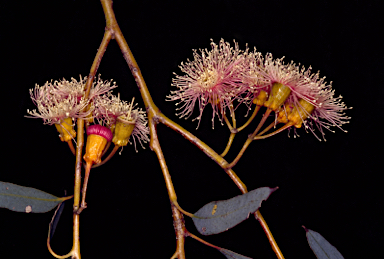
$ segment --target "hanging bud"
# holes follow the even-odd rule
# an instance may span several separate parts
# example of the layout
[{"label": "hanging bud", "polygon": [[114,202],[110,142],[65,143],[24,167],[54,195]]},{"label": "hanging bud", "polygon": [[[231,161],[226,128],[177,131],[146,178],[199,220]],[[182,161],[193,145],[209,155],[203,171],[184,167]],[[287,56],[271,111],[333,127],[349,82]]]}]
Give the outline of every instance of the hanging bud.
[{"label": "hanging bud", "polygon": [[101,156],[104,149],[107,143],[107,142],[111,141],[112,137],[112,133],[111,130],[106,127],[99,125],[92,125],[88,127],[87,132],[88,137],[87,138],[86,151],[84,156],[84,160],[88,163],[90,163],[97,164],[101,162]]},{"label": "hanging bud", "polygon": [[259,106],[263,106],[268,97],[268,93],[266,91],[262,90],[261,90],[258,95],[257,95],[255,99],[253,99],[253,103]]},{"label": "hanging bud", "polygon": [[284,108],[280,109],[280,110],[277,117],[277,121],[280,123],[288,123],[288,117],[292,112],[293,108],[293,104],[291,103],[286,103],[285,105],[284,103]]},{"label": "hanging bud", "polygon": [[115,126],[114,135],[112,141],[115,145],[120,146],[126,146],[128,143],[129,138],[131,135],[135,127],[136,122],[133,120],[124,120],[121,115],[119,118],[118,116]]},{"label": "hanging bud", "polygon": [[268,99],[264,104],[264,106],[269,108],[275,111],[277,111],[280,107],[286,100],[290,94],[292,90],[288,87],[282,84],[278,83],[273,83],[269,98]]},{"label": "hanging bud", "polygon": [[310,103],[303,99],[300,99],[299,101],[299,105],[296,106],[288,116],[288,120],[293,123],[293,125],[297,128],[301,128],[303,121],[306,120],[313,111],[315,107]]},{"label": "hanging bud", "polygon": [[67,142],[74,138],[76,136],[76,132],[73,127],[72,119],[68,117],[66,118],[61,120],[60,123],[55,123],[56,128],[60,135],[59,136],[61,140],[62,141]]}]

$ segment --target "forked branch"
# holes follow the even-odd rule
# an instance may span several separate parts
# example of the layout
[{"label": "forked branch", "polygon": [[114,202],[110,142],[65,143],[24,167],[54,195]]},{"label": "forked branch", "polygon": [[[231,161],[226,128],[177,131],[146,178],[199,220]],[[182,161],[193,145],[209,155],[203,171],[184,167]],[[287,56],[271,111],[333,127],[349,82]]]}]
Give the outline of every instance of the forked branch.
[{"label": "forked branch", "polygon": [[[176,201],[176,195],[166,163],[158,140],[156,129],[156,124],[160,122],[173,129],[178,132],[197,146],[206,154],[223,168],[243,193],[247,192],[246,186],[237,176],[232,169],[227,169],[228,162],[203,142],[192,134],[171,120],[161,113],[154,103],[149,92],[140,70],[117,23],[112,7],[112,0],[101,0],[106,20],[106,31],[113,35],[114,38],[117,42],[128,65],[139,89],[147,111],[150,131],[150,146],[157,156],[161,167],[166,184],[169,196],[171,201]],[[185,258],[184,251],[184,244],[186,231],[185,229],[183,217],[179,210],[172,204],[172,210],[174,221],[174,226],[177,238],[177,250],[172,258]],[[256,212],[256,216],[266,233],[270,241],[273,240],[274,245],[278,248],[276,243],[264,220],[260,220],[261,216],[260,212]],[[279,259],[285,258],[279,253],[274,249]],[[96,56],[95,60],[99,58]]]}]

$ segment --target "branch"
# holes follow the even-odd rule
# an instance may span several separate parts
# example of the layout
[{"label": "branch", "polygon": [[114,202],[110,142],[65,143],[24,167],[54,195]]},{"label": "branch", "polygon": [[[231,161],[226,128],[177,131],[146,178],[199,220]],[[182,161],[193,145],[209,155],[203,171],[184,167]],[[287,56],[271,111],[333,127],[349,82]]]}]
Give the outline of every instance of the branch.
[{"label": "branch", "polygon": [[[134,78],[142,96],[147,111],[150,133],[150,147],[156,154],[158,158],[163,174],[170,199],[173,203],[177,198],[169,172],[157,137],[156,126],[158,119],[159,110],[154,104],[137,63],[117,23],[112,7],[112,0],[101,0],[106,20],[106,30],[113,34],[114,37],[118,44]],[[185,233],[185,229],[183,215],[172,205],[172,212],[174,220],[174,226],[177,238],[177,246],[175,256],[176,254],[178,259],[184,259],[185,257],[184,249]]]},{"label": "branch", "polygon": [[[151,149],[156,152],[166,183],[167,188],[171,201],[176,200],[176,196],[168,169],[165,162],[164,157],[159,144],[156,131],[156,124],[160,122],[175,130],[198,147],[213,160],[222,167],[243,193],[247,192],[246,186],[234,172],[233,170],[227,168],[228,164],[226,160],[223,158],[207,145],[192,134],[168,118],[157,108],[152,99],[140,70],[138,65],[117,23],[112,7],[112,0],[101,0],[107,25],[106,30],[111,32],[116,40],[129,67],[142,96],[148,116],[149,126],[151,139],[150,144]],[[172,205],[172,209],[174,220],[174,225],[177,237],[177,250],[173,257],[174,258],[184,258],[184,252],[185,228],[183,218],[179,211]],[[278,247],[265,221],[260,220],[261,216],[260,212],[256,212],[256,217],[265,230],[270,241],[273,240],[273,247]],[[284,258],[281,253],[276,253],[279,259],[283,259]]]}]

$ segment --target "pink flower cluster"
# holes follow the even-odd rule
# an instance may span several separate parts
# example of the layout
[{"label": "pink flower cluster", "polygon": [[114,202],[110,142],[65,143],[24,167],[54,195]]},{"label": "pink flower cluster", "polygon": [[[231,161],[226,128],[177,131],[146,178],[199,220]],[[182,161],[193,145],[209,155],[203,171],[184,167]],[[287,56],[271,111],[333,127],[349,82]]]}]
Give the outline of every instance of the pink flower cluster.
[{"label": "pink flower cluster", "polygon": [[136,151],[136,141],[144,148],[143,143],[147,143],[149,140],[149,130],[147,124],[146,112],[136,107],[138,105],[134,103],[134,97],[131,103],[121,100],[119,95],[114,97],[110,92],[95,99],[94,104],[95,107],[94,118],[100,122],[100,124],[104,124],[111,128],[115,124],[118,119],[130,123],[135,124],[129,143],[132,144],[131,140],[132,138]]},{"label": "pink flower cluster", "polygon": [[28,110],[26,111],[31,115],[25,117],[38,118],[43,119],[44,123],[50,125],[59,124],[66,118],[70,118],[74,119],[79,118],[85,119],[91,115],[92,111],[91,109],[85,112],[83,110],[89,103],[90,99],[95,98],[97,95],[94,89],[98,89],[103,88],[104,92],[109,91],[115,87],[115,85],[111,86],[109,82],[102,82],[99,77],[98,82],[93,84],[93,94],[89,100],[84,100],[84,87],[86,82],[86,78],[82,79],[82,78],[78,81],[72,77],[70,82],[64,79],[60,81],[47,82],[42,86],[36,85],[34,89],[30,89],[30,95],[32,100],[38,109]]},{"label": "pink flower cluster", "polygon": [[255,101],[261,92],[265,93],[267,97],[271,95],[272,87],[278,83],[286,87],[290,94],[277,109],[272,109],[277,113],[284,111],[287,104],[298,109],[303,108],[299,100],[303,100],[313,106],[314,110],[302,117],[303,124],[313,132],[315,125],[324,137],[324,128],[329,129],[332,125],[341,129],[342,125],[348,122],[350,118],[344,115],[344,111],[349,108],[341,101],[341,97],[335,98],[331,84],[327,84],[319,75],[319,73],[313,74],[310,68],[300,67],[292,62],[285,65],[283,58],[275,60],[269,52],[264,56],[255,50],[251,52],[247,49],[243,51],[239,50],[237,42],[233,48],[222,39],[218,45],[211,41],[211,50],[203,49],[199,53],[194,49],[194,60],[183,63],[179,66],[183,74],[177,75],[173,80],[172,86],[178,87],[166,99],[177,102],[179,106],[177,116],[188,118],[193,112],[195,105],[199,107],[199,114],[195,119],[200,120],[207,103],[211,105],[213,112],[212,121],[216,114],[221,120],[230,104],[234,106],[234,100],[239,104],[243,103],[249,106],[253,103],[259,103]]},{"label": "pink flower cluster", "polygon": [[83,119],[96,120],[102,125],[104,124],[110,128],[115,124],[118,117],[126,120],[135,125],[132,133],[133,141],[136,148],[136,140],[143,146],[142,142],[145,143],[149,141],[148,135],[149,131],[147,125],[146,114],[133,103],[128,103],[113,95],[111,91],[118,86],[112,81],[104,81],[99,78],[93,84],[90,90],[89,98],[85,100],[84,97],[87,78],[82,79],[81,76],[79,81],[73,78],[69,81],[65,80],[51,82],[47,82],[42,86],[36,85],[34,89],[30,89],[30,95],[32,100],[37,107],[37,109],[27,111],[30,116],[26,117],[43,119],[44,123],[49,125],[66,123],[64,120],[68,118],[75,120],[79,118]]}]

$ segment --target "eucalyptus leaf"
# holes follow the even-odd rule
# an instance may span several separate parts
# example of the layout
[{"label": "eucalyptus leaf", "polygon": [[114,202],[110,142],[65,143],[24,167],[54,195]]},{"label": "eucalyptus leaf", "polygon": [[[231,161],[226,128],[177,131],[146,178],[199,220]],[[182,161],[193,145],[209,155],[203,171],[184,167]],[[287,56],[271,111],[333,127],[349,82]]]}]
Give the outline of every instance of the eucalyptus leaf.
[{"label": "eucalyptus leaf", "polygon": [[262,201],[267,199],[271,193],[277,189],[277,188],[272,189],[268,187],[262,187],[244,194],[222,201],[214,201],[205,205],[194,214],[197,217],[191,218],[200,234],[204,235],[208,235],[220,233],[229,229],[240,223],[249,217],[249,214],[257,211],[261,205]]},{"label": "eucalyptus leaf", "polygon": [[252,259],[252,258],[241,255],[229,250],[221,248],[222,249],[219,249],[220,252],[226,256],[226,258],[231,259]]},{"label": "eucalyptus leaf", "polygon": [[318,233],[314,231],[308,229],[303,226],[306,232],[306,236],[310,247],[315,254],[318,259],[344,259],[344,258],[338,250],[325,239]]},{"label": "eucalyptus leaf", "polygon": [[20,212],[31,213],[29,212],[38,213],[42,213],[50,211],[63,201],[72,197],[68,197],[60,198],[42,191],[34,188],[21,186],[14,184],[0,181],[0,208],[6,208],[13,211]]}]

